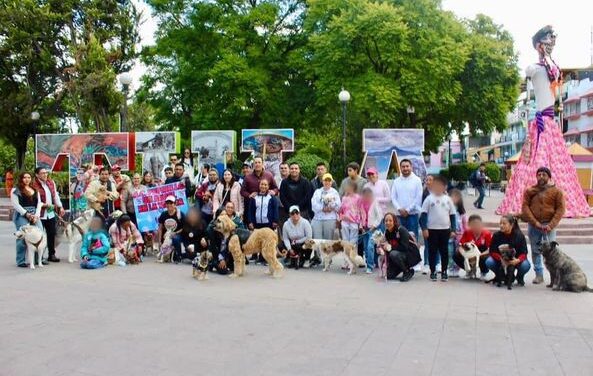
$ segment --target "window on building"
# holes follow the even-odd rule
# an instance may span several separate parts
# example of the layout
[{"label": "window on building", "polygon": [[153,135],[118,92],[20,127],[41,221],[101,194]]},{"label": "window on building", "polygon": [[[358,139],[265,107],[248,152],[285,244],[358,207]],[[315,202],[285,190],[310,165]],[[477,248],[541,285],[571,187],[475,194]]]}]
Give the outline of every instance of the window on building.
[{"label": "window on building", "polygon": [[588,132],[587,135],[587,146],[585,147],[593,147],[593,132]]},{"label": "window on building", "polygon": [[581,112],[581,102],[580,100],[575,103],[575,109],[574,114],[580,114]]},{"label": "window on building", "polygon": [[587,99],[587,110],[593,110],[593,96],[589,96]]}]

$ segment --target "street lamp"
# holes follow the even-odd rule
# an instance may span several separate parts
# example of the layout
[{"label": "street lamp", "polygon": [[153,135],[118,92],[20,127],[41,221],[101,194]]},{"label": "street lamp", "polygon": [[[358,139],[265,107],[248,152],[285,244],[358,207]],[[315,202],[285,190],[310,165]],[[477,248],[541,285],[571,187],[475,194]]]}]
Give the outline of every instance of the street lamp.
[{"label": "street lamp", "polygon": [[40,113],[36,111],[32,111],[34,112],[31,112],[31,119],[34,121],[38,121],[40,118]]},{"label": "street lamp", "polygon": [[127,132],[127,110],[128,110],[127,106],[128,94],[130,85],[132,82],[132,75],[128,72],[123,72],[119,77],[119,81],[122,85],[124,97],[124,101],[121,115],[120,124],[120,132]]},{"label": "street lamp", "polygon": [[416,127],[415,122],[415,107],[410,105],[408,106],[407,107],[407,113],[409,117],[410,121],[411,127],[414,128]]},{"label": "street lamp", "polygon": [[345,168],[346,165],[346,104],[350,101],[351,97],[349,92],[343,88],[338,95],[338,97],[342,105],[342,134],[343,140],[342,161]]}]

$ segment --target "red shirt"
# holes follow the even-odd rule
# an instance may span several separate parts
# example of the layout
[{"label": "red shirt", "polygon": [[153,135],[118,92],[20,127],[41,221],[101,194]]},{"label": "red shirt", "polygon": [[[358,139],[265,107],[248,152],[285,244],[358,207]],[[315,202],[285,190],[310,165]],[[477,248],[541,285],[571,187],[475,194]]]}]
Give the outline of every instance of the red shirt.
[{"label": "red shirt", "polygon": [[484,252],[490,248],[492,237],[492,233],[487,230],[483,229],[479,236],[476,238],[471,230],[467,229],[463,234],[460,241],[460,244],[467,243],[473,241],[476,245],[479,248],[480,252]]}]

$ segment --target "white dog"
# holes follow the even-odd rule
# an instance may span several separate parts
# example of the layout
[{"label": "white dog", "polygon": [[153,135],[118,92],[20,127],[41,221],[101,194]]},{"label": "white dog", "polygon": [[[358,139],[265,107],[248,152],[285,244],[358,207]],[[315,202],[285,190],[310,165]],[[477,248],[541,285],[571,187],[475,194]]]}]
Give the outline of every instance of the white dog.
[{"label": "white dog", "polygon": [[477,270],[479,263],[481,253],[475,243],[473,242],[463,243],[459,248],[459,253],[463,256],[464,260],[464,269],[466,273],[466,278],[470,278],[474,279],[477,278]]},{"label": "white dog", "polygon": [[379,278],[387,278],[386,272],[387,270],[387,259],[388,255],[391,250],[391,244],[388,243],[383,232],[377,229],[372,235],[372,239],[377,248],[378,260]]},{"label": "white dog", "polygon": [[27,248],[28,258],[30,269],[35,269],[35,264],[34,259],[35,253],[37,253],[38,259],[38,266],[43,267],[42,261],[43,255],[47,248],[47,240],[45,232],[38,227],[33,225],[23,225],[19,230],[14,233],[17,239],[22,239],[25,241]]},{"label": "white dog", "polygon": [[68,261],[70,263],[77,261],[75,254],[78,249],[79,252],[82,242],[83,236],[88,230],[91,221],[94,216],[95,211],[92,209],[88,209],[72,222],[61,222],[59,235],[58,243],[67,243],[69,248]]},{"label": "white dog", "polygon": [[324,263],[324,267],[323,271],[328,271],[334,256],[341,252],[342,252],[348,266],[348,274],[356,274],[356,268],[360,266],[365,266],[365,263],[362,257],[358,255],[355,245],[347,241],[341,240],[308,239],[303,245],[303,249],[309,249],[319,253],[322,257]]},{"label": "white dog", "polygon": [[173,243],[172,239],[176,229],[177,225],[176,221],[170,218],[165,221],[164,226],[166,231],[163,237],[163,241],[160,246],[160,250],[157,256],[157,262],[161,263],[171,261],[171,257],[174,251]]}]

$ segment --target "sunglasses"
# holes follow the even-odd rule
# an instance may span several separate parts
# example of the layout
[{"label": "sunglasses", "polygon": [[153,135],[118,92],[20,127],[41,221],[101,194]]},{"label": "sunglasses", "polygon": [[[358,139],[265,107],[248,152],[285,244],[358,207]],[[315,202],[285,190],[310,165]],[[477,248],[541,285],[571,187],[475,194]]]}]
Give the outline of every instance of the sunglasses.
[{"label": "sunglasses", "polygon": [[289,214],[292,215],[299,214],[299,212],[298,211],[294,211]]}]

